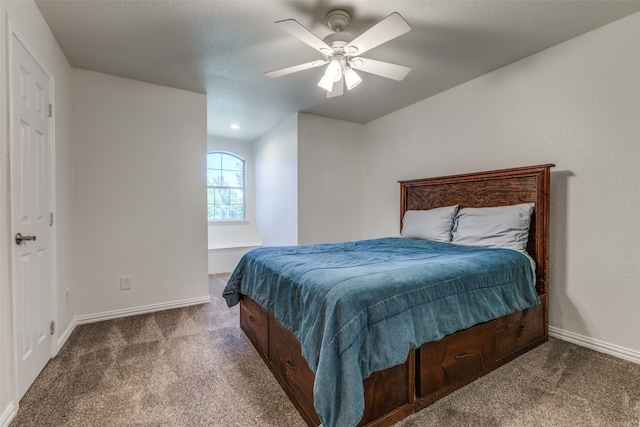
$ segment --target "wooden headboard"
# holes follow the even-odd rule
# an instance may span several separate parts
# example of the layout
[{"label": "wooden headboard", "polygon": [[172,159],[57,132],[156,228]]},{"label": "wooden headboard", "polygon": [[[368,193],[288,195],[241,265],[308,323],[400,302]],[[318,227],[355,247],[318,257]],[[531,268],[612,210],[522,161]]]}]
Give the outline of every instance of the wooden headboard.
[{"label": "wooden headboard", "polygon": [[401,204],[400,227],[402,227],[402,219],[406,210],[421,210],[458,204],[460,208],[469,207],[490,207],[535,202],[535,209],[532,217],[527,252],[536,261],[536,289],[539,295],[548,301],[549,215],[550,168],[556,165],[550,164],[534,166],[472,173],[440,177],[401,181]]}]

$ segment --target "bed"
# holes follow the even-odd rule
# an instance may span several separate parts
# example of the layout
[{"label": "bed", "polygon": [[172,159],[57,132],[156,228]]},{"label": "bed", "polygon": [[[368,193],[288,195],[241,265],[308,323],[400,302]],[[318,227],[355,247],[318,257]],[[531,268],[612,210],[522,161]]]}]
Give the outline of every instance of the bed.
[{"label": "bed", "polygon": [[[386,238],[332,245],[282,248],[265,248],[248,253],[233,273],[223,294],[230,305],[240,302],[240,325],[309,425],[320,425],[319,413],[326,426],[387,426],[396,422],[547,340],[549,179],[551,164],[529,167],[400,182],[400,218],[407,218],[410,213],[428,214],[455,205],[456,221],[480,208],[511,206],[530,206],[533,212],[527,225],[526,251],[530,258],[510,249],[480,248],[463,244],[464,233],[458,230],[456,245],[409,238]],[[347,253],[347,257],[336,258],[335,252]],[[425,282],[425,275],[434,276],[433,282]],[[451,272],[454,265],[463,271]]]}]

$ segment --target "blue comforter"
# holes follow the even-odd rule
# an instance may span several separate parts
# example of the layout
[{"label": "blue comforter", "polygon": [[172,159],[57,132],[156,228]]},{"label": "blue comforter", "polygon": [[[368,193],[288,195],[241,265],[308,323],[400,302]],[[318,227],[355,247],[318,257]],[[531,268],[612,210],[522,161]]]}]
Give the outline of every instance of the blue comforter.
[{"label": "blue comforter", "polygon": [[426,342],[437,340],[448,334],[539,304],[530,261],[525,255],[509,249],[491,249],[404,238],[384,238],[353,242],[292,247],[268,247],[251,250],[242,258],[229,280],[223,294],[229,306],[237,305],[241,294],[247,295],[268,311],[300,341],[303,355],[315,373],[314,396],[315,408],[324,426],[355,426],[360,420],[364,411],[363,380],[373,372],[404,363],[409,351]]}]

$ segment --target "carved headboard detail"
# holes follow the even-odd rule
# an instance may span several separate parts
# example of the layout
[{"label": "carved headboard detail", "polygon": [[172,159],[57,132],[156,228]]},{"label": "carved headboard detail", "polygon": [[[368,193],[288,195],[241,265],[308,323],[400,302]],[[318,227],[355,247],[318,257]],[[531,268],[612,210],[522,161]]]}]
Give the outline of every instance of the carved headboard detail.
[{"label": "carved headboard detail", "polygon": [[401,181],[401,202],[400,223],[406,210],[421,210],[458,204],[460,208],[469,207],[489,207],[534,202],[535,208],[531,223],[527,251],[536,263],[536,291],[547,300],[548,296],[549,205],[550,168],[556,165],[546,164],[534,166],[472,173],[440,177]]}]

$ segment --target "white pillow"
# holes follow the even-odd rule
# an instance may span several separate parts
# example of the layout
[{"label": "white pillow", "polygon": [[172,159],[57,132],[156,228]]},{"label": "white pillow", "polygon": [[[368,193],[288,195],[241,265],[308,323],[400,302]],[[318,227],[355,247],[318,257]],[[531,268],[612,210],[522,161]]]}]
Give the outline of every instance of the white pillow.
[{"label": "white pillow", "polygon": [[453,206],[441,207],[428,210],[407,210],[403,218],[402,237],[422,239],[448,243],[451,242],[451,231],[458,208],[458,204]]},{"label": "white pillow", "polygon": [[452,243],[461,245],[506,248],[522,252],[526,252],[531,215],[535,206],[534,202],[517,205],[481,208],[466,208],[460,209],[455,219],[452,234]]}]

